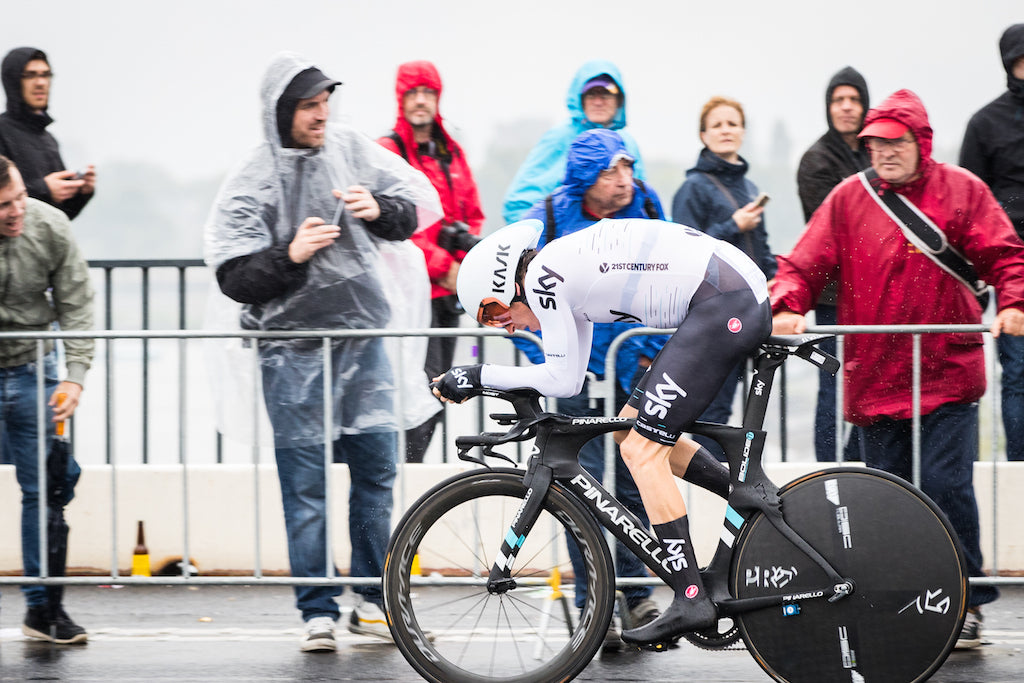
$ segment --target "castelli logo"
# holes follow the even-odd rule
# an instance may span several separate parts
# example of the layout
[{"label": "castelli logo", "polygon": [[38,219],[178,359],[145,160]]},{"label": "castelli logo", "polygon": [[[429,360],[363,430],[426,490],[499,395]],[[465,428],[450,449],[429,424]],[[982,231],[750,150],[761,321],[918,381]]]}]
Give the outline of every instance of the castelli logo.
[{"label": "castelli logo", "polygon": [[742,322],[737,318],[733,317],[727,322],[727,327],[730,332],[735,334],[741,331],[742,327]]},{"label": "castelli logo", "polygon": [[685,592],[685,596],[689,599],[694,599],[698,595],[699,589],[696,585],[692,584],[686,588]]}]

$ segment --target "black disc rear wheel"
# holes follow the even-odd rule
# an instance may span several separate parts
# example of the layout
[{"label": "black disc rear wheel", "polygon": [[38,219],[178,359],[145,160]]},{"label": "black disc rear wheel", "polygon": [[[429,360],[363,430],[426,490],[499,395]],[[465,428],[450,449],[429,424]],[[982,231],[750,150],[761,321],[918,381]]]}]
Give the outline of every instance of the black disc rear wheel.
[{"label": "black disc rear wheel", "polygon": [[814,594],[823,588],[831,595],[827,574],[780,534],[765,516],[757,514],[745,525],[738,539],[730,581],[733,594],[740,598],[767,595],[792,595],[785,605],[749,612],[736,617],[742,635],[758,664],[776,680],[794,683],[829,681],[922,681],[937,670],[955,645],[966,611],[967,579],[962,552],[954,531],[936,505],[907,482],[879,470],[835,469],[814,474],[789,484],[780,493],[785,520],[855,586],[853,594],[832,603]]}]

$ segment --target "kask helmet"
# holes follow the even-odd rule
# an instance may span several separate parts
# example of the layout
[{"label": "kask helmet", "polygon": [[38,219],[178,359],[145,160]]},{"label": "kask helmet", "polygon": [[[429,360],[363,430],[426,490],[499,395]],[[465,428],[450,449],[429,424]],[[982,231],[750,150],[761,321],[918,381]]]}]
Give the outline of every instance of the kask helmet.
[{"label": "kask helmet", "polygon": [[515,277],[520,258],[525,251],[536,247],[543,229],[543,223],[535,218],[511,224],[487,236],[471,248],[460,265],[457,281],[457,294],[464,311],[482,323],[480,312],[486,304],[495,304],[507,310],[516,297]]}]

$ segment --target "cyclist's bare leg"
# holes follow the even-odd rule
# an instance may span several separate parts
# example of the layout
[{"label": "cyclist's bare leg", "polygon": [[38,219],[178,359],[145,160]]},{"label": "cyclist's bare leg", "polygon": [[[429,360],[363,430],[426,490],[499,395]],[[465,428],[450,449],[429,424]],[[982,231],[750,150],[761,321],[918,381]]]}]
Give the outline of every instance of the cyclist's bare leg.
[{"label": "cyclist's bare leg", "polygon": [[[729,497],[729,475],[728,468],[721,464],[711,453],[689,438],[681,437],[671,449],[669,461],[673,475],[686,481],[706,489],[723,498]],[[637,408],[627,405],[620,410],[619,417],[634,418],[639,414]],[[614,437],[617,443],[621,444],[631,432],[627,431],[614,432]]]},{"label": "cyclist's bare leg", "polygon": [[669,583],[675,594],[673,602],[658,618],[639,628],[623,631],[623,641],[640,644],[666,643],[686,632],[706,628],[715,623],[716,611],[702,584],[691,541],[685,503],[673,476],[673,455],[688,465],[694,453],[687,444],[671,446],[657,443],[630,429],[620,444],[621,454],[634,479],[649,517],[665,553],[663,565],[671,572]]},{"label": "cyclist's bare leg", "polygon": [[634,479],[652,524],[661,524],[678,518],[686,514],[685,504],[672,473],[670,457],[674,448],[650,440],[631,430],[620,445],[622,457]]}]

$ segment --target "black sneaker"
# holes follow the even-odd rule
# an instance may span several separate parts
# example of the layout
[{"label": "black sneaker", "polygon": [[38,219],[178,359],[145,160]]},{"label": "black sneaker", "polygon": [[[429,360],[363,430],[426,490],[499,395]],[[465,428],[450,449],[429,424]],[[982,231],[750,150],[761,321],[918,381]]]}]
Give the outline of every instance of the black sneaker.
[{"label": "black sneaker", "polygon": [[619,652],[623,649],[624,645],[620,635],[619,629],[617,628],[614,615],[609,623],[601,648],[603,653],[615,653]]},{"label": "black sneaker", "polygon": [[955,646],[957,650],[968,649],[972,649],[981,645],[981,639],[983,618],[979,608],[969,608],[963,626]]},{"label": "black sneaker", "polygon": [[46,606],[39,607],[29,607],[22,625],[22,631],[26,636],[59,644],[70,644],[83,643],[87,641],[87,632],[70,618],[62,607],[58,607],[50,618],[50,609]]}]

